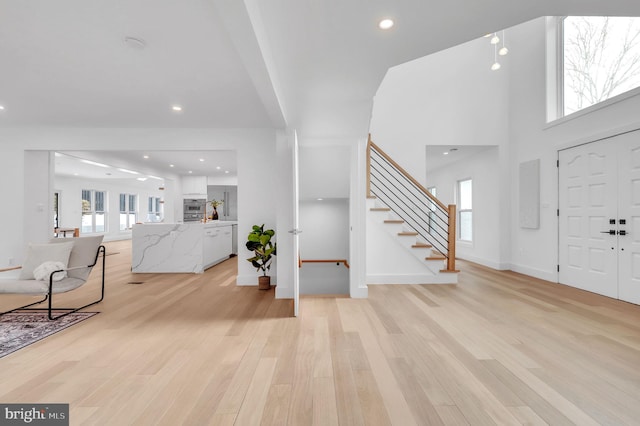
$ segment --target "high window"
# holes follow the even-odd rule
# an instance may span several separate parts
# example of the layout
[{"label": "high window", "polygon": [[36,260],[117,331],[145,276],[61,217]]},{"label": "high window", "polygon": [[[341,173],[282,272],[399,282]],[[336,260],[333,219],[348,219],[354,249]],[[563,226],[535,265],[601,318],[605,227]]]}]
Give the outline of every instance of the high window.
[{"label": "high window", "polygon": [[458,181],[457,190],[458,206],[458,218],[459,240],[472,242],[473,229],[472,196],[472,180],[470,179]]},{"label": "high window", "polygon": [[634,89],[640,86],[640,18],[632,17],[595,17],[569,16],[557,18],[557,67],[557,118],[568,115]]},{"label": "high window", "polygon": [[119,228],[121,231],[129,229],[136,223],[137,219],[137,195],[131,194],[120,194],[119,203],[120,218],[119,219]]},{"label": "high window", "polygon": [[106,232],[106,191],[88,190],[82,190],[82,210],[81,233],[87,233]]}]

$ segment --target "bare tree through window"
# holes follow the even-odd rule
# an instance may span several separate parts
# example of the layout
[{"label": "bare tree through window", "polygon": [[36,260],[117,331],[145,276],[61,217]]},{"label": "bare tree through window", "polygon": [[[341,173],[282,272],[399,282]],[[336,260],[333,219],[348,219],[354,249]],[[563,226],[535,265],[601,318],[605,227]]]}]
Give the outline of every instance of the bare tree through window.
[{"label": "bare tree through window", "polygon": [[564,19],[564,114],[567,115],[640,86],[640,19],[624,17],[575,17],[571,16]]}]

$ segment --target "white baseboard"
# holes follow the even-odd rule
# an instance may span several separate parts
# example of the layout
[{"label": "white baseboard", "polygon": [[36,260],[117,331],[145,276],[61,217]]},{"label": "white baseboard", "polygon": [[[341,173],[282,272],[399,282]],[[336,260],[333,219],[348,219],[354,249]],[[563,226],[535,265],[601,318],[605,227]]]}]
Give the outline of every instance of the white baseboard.
[{"label": "white baseboard", "polygon": [[368,298],[368,287],[364,286],[365,287],[357,287],[356,289],[352,289],[350,292],[350,297],[353,298]]},{"label": "white baseboard", "polygon": [[511,270],[522,274],[534,277],[540,279],[556,283],[558,282],[558,275],[557,271],[547,271],[522,265],[515,264],[511,264]]},{"label": "white baseboard", "polygon": [[502,263],[470,255],[462,254],[457,254],[456,258],[476,263],[493,269],[500,270],[507,270],[511,269],[511,265],[508,263]]},{"label": "white baseboard", "polygon": [[367,275],[367,285],[388,284],[446,284],[457,283],[457,273],[443,273],[435,275],[425,274],[411,274],[401,275],[397,274],[389,275],[383,274]]}]

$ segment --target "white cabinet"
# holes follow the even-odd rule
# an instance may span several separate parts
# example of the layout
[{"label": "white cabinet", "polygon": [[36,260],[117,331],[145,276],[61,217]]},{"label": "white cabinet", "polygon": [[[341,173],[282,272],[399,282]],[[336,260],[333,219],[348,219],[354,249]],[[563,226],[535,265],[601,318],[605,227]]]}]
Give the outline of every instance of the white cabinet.
[{"label": "white cabinet", "polygon": [[185,198],[207,198],[207,176],[183,176],[182,179],[182,193]]},{"label": "white cabinet", "polygon": [[204,233],[203,250],[203,263],[205,268],[206,268],[228,258],[232,253],[232,225],[227,226],[209,227],[205,227]]}]

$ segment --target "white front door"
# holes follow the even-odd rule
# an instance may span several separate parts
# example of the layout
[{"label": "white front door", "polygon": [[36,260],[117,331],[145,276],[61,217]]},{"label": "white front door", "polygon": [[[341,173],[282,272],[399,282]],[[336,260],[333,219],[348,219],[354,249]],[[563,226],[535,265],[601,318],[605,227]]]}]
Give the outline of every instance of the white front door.
[{"label": "white front door", "polygon": [[604,140],[575,147],[559,152],[559,282],[603,295],[640,304],[640,132],[633,132]]},{"label": "white front door", "polygon": [[640,131],[637,131],[618,136],[619,168],[618,208],[619,218],[618,228],[619,232],[618,238],[619,244],[619,299],[640,305]]},{"label": "white front door", "polygon": [[[616,225],[610,225],[610,221],[617,221],[617,156],[604,140],[566,150],[559,152],[559,180],[560,184],[559,205],[560,212],[559,219],[559,282],[565,284],[607,296],[617,298],[617,246]],[[615,234],[609,235],[611,229]]]}]

